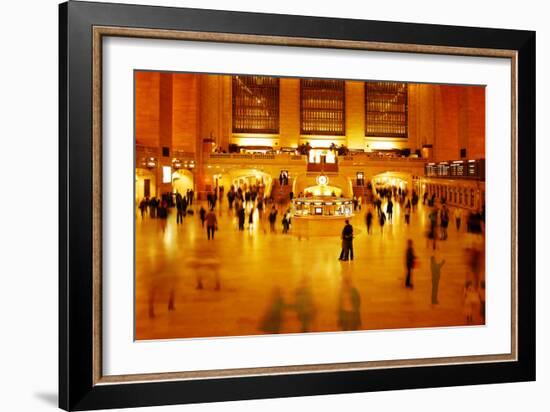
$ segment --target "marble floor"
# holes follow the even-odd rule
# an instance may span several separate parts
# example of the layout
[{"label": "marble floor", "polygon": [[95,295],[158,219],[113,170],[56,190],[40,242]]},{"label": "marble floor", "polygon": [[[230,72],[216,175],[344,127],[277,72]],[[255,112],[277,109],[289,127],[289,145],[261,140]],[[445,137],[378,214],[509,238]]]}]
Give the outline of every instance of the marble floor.
[{"label": "marble floor", "polygon": [[[194,215],[188,215],[177,225],[175,209],[171,209],[167,219],[155,219],[136,213],[136,340],[249,335],[269,333],[330,332],[345,329],[387,329],[454,326],[485,323],[481,315],[483,303],[465,299],[465,283],[474,278],[469,263],[468,249],[475,248],[483,254],[484,237],[466,233],[464,221],[459,232],[452,221],[447,240],[436,242],[436,249],[426,238],[428,209],[420,204],[411,217],[410,225],[405,224],[402,211],[397,203],[392,223],[386,223],[382,232],[376,220],[369,235],[365,229],[365,206],[350,219],[354,229],[354,261],[339,261],[343,220],[320,220],[293,218],[289,234],[282,234],[281,207],[277,220],[275,233],[271,232],[266,213],[261,218],[256,211],[253,225],[249,227],[247,218],[244,231],[238,231],[236,218],[226,202],[217,206],[218,229],[213,240],[209,240],[198,215],[200,205],[193,204]],[[414,288],[405,288],[405,251],[408,238],[412,239],[418,264],[412,275]],[[438,263],[444,259],[438,291],[437,304],[432,304],[432,277],[430,260],[433,255]],[[482,266],[480,276],[485,279]]]}]

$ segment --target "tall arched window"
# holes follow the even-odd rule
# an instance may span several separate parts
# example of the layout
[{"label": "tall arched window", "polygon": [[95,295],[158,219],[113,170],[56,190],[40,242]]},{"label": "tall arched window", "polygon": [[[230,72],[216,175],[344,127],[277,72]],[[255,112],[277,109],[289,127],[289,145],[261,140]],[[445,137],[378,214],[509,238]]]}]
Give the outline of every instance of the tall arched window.
[{"label": "tall arched window", "polygon": [[240,76],[232,76],[232,127],[233,133],[256,133],[275,134],[279,133],[279,78],[264,76]]},{"label": "tall arched window", "polygon": [[345,134],[345,82],[341,80],[317,79],[301,79],[300,83],[301,97],[301,135],[329,135],[336,136]]},{"label": "tall arched window", "polygon": [[375,137],[384,137],[407,138],[408,134],[407,122],[408,108],[408,85],[405,83],[391,82],[365,82],[365,135]]}]

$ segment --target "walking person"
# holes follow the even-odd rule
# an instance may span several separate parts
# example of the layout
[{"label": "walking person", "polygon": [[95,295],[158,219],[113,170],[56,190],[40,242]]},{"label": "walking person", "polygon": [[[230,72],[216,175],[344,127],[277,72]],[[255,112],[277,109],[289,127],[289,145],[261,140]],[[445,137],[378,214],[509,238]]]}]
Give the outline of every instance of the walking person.
[{"label": "walking person", "polygon": [[454,211],[454,215],[457,232],[461,231],[460,230],[462,217],[462,209],[458,207],[456,207]]},{"label": "walking person", "polygon": [[414,253],[413,245],[413,241],[410,239],[408,239],[407,243],[405,263],[406,263],[406,274],[405,287],[412,289],[413,285],[411,280],[412,276],[412,271],[415,265],[416,257]]},{"label": "walking person", "polygon": [[143,220],[147,207],[147,203],[145,199],[142,199],[139,205],[140,213],[141,211],[141,217]]},{"label": "walking person", "polygon": [[315,311],[316,313],[310,282],[308,278],[303,278],[295,292],[295,302],[294,307],[299,321],[301,325],[301,332],[309,332],[311,329],[311,325],[315,317]]},{"label": "walking person", "polygon": [[441,273],[441,269],[445,263],[444,259],[438,263],[433,255],[432,255],[430,260],[431,264],[432,285],[431,304],[438,304],[438,290]]},{"label": "walking person", "polygon": [[270,230],[273,234],[276,230],[275,229],[275,225],[277,217],[277,210],[274,205],[272,207],[268,217],[270,225]]},{"label": "walking person", "polygon": [[177,224],[179,224],[183,222],[183,209],[182,204],[184,200],[182,199],[184,199],[180,193],[178,193],[180,192],[176,193],[176,204],[177,220]]},{"label": "walking person", "polygon": [[437,208],[433,207],[428,216],[429,220],[430,227],[428,233],[428,246],[429,244],[429,240],[432,239],[432,247],[434,251],[436,249],[437,229],[437,217],[438,213]]},{"label": "walking person", "polygon": [[411,208],[411,202],[409,198],[405,206],[405,221],[408,226],[410,222]]},{"label": "walking person", "polygon": [[383,234],[383,230],[386,219],[386,216],[384,212],[382,211],[380,211],[379,218],[379,224],[380,226],[382,236]]},{"label": "walking person", "polygon": [[242,231],[244,230],[245,216],[245,209],[243,205],[241,203],[240,206],[238,209],[238,228],[241,232]]},{"label": "walking person", "polygon": [[360,295],[356,287],[352,285],[351,280],[349,276],[345,276],[342,282],[342,286],[339,299],[338,316],[338,321],[340,328],[344,331],[360,329],[361,325],[360,307],[361,303]]},{"label": "walking person", "polygon": [[441,240],[446,240],[448,236],[447,230],[449,222],[449,216],[448,209],[446,205],[443,205],[443,206],[440,213],[441,235]]},{"label": "walking person", "polygon": [[251,229],[253,228],[253,224],[254,216],[253,218],[254,212],[254,207],[251,207],[250,210],[248,218],[248,221],[249,229]]},{"label": "walking person", "polygon": [[284,313],[286,306],[281,289],[279,287],[275,287],[272,291],[272,295],[267,309],[260,322],[259,329],[261,331],[268,334],[275,334],[280,333],[283,325]]},{"label": "walking person", "polygon": [[211,208],[209,212],[206,214],[207,232],[207,237],[209,241],[212,237],[212,241],[214,238],[214,234],[217,228],[217,218],[213,208]]},{"label": "walking person", "polygon": [[201,225],[204,229],[204,225],[206,218],[206,211],[202,205],[199,211],[199,214],[201,222]]},{"label": "walking person", "polygon": [[473,285],[472,282],[468,281],[465,286],[464,297],[464,309],[466,317],[466,322],[469,324],[473,323],[474,315],[477,311],[476,310],[480,304],[480,297]]},{"label": "walking person", "polygon": [[282,221],[283,229],[283,233],[288,233],[288,232],[290,228],[291,220],[290,209],[288,209],[287,212],[284,213]]},{"label": "walking person", "polygon": [[387,217],[390,224],[392,223],[393,209],[393,203],[390,197],[389,199],[386,208],[387,215],[388,215]]},{"label": "walking person", "polygon": [[367,233],[370,234],[370,230],[372,225],[372,221],[373,217],[372,211],[369,207],[369,210],[368,210],[365,218],[366,220]]}]

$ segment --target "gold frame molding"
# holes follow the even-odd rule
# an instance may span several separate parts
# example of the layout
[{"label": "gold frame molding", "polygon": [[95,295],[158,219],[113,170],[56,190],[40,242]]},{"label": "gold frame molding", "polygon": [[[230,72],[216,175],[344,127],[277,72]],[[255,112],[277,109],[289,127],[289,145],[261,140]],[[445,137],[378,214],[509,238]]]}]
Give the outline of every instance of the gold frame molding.
[{"label": "gold frame molding", "polygon": [[[517,192],[518,188],[517,127],[517,52],[512,50],[489,49],[373,42],[252,35],[205,32],[143,29],[137,28],[93,26],[93,140],[92,144],[93,206],[93,384],[98,385],[177,380],[208,379],[231,377],[345,371],[418,366],[426,366],[513,361],[517,361],[518,348],[517,325],[517,297],[518,293],[517,272]],[[102,327],[102,168],[102,41],[106,36],[117,37],[143,38],[267,45],[345,49],[376,51],[506,58],[511,59],[511,79],[512,89],[511,104],[511,175],[512,189],[511,290],[511,354],[503,354],[464,356],[341,363],[248,368],[121,375],[103,375],[102,370],[103,348]]]}]

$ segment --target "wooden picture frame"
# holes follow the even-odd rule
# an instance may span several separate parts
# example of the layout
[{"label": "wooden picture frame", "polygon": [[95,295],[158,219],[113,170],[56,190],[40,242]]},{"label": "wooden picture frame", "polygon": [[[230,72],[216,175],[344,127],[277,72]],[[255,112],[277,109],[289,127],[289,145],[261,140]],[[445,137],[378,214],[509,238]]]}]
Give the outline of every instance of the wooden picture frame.
[{"label": "wooden picture frame", "polygon": [[[59,406],[66,410],[82,410],[328,394],[525,381],[535,380],[535,136],[535,32],[525,31],[294,16],[70,1],[59,6],[59,46],[59,189]],[[101,261],[102,257],[101,216],[102,176],[101,172],[102,140],[101,71],[102,39],[106,36],[272,45],[494,57],[510,59],[512,63],[512,177],[512,217],[512,314],[512,352],[508,355],[478,356],[400,361],[368,362],[211,371],[119,376],[102,376]]]}]

